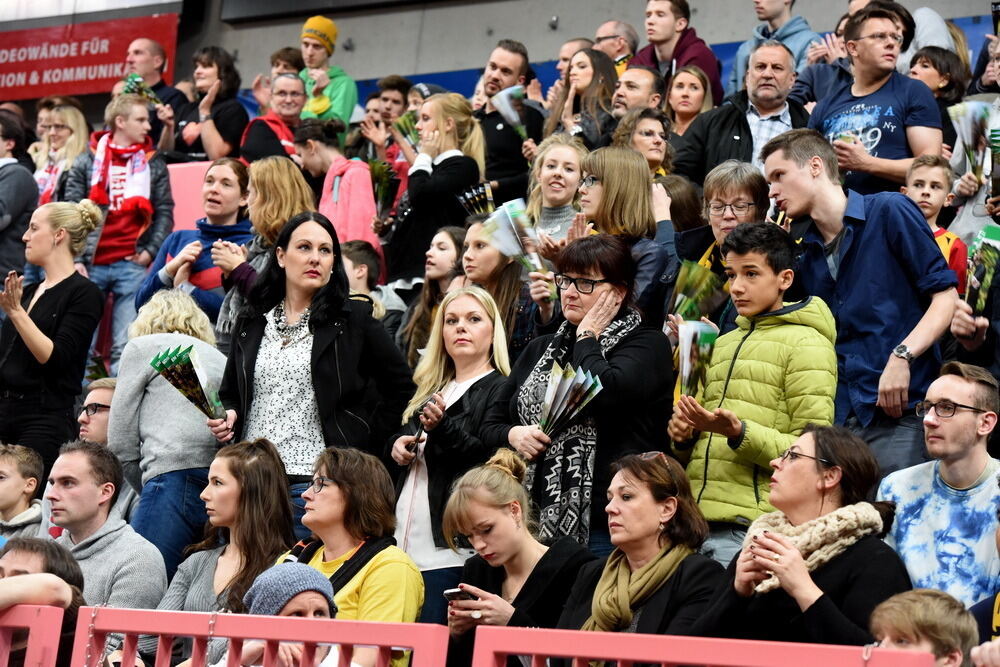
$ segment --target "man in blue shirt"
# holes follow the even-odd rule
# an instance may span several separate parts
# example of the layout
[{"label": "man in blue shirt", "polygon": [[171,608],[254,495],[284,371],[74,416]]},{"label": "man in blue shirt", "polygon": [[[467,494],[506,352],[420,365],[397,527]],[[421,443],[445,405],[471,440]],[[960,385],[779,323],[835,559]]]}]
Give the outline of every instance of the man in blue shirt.
[{"label": "man in blue shirt", "polygon": [[942,141],[940,112],[929,88],[918,81],[899,74],[895,69],[903,39],[898,17],[887,9],[870,7],[857,12],[845,25],[845,46],[853,65],[854,81],[846,82],[815,106],[808,127],[819,130],[834,146],[846,188],[865,194],[898,189],[913,158],[925,154],[940,154]]},{"label": "man in blue shirt", "polygon": [[949,268],[917,206],[899,192],[863,196],[840,188],[836,153],[827,141],[815,130],[801,129],[781,134],[763,147],[761,155],[772,198],[788,217],[805,222],[794,230],[802,249],[796,276],[806,293],[820,297],[829,305],[837,321],[838,386],[835,421],[856,431],[872,448],[884,474],[925,461],[922,424],[912,409],[937,375],[941,359],[935,343],[948,328],[955,309],[957,277]]}]

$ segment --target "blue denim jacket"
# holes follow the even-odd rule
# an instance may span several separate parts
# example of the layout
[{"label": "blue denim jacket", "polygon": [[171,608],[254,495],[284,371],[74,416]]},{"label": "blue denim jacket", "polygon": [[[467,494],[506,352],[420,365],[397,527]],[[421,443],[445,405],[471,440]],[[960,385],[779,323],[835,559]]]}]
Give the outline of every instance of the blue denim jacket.
[{"label": "blue denim jacket", "polygon": [[[836,399],[836,422],[842,424],[852,412],[867,427],[875,415],[879,379],[893,348],[902,342],[924,315],[932,295],[957,285],[957,277],[947,264],[919,208],[903,194],[886,192],[863,196],[850,190],[844,218],[845,232],[839,250],[840,261],[837,281],[831,276],[824,249],[824,241],[814,223],[810,223],[798,240],[802,247],[797,276],[807,293],[822,298],[830,307],[837,321],[838,389]],[[936,345],[911,363],[908,408],[922,399],[928,386],[937,376],[942,361]]]}]

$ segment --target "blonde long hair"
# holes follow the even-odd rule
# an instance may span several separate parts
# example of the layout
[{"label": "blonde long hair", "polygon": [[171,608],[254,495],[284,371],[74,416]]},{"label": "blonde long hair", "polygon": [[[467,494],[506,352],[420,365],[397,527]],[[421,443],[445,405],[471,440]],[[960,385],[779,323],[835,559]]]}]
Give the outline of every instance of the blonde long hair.
[{"label": "blonde long hair", "polygon": [[157,291],[148,302],[139,309],[136,318],[127,330],[129,339],[157,333],[179,333],[196,338],[214,346],[216,342],[213,327],[208,317],[197,304],[192,297],[177,288]]},{"label": "blonde long hair", "polygon": [[453,120],[455,124],[456,139],[460,150],[467,156],[475,160],[479,169],[481,179],[485,178],[485,140],[479,121],[472,114],[473,110],[468,100],[458,93],[440,93],[428,97],[424,103],[433,103],[434,115],[439,129],[443,126],[444,119],[449,118]]},{"label": "blonde long hair", "polygon": [[281,229],[287,221],[299,213],[316,211],[314,196],[298,167],[288,157],[278,156],[270,156],[250,163],[250,180],[256,196],[249,215],[253,228],[269,245],[273,245]]},{"label": "blonde long hair", "polygon": [[455,366],[443,343],[443,330],[444,316],[449,304],[458,298],[464,296],[471,296],[480,302],[493,326],[492,347],[493,367],[505,376],[510,374],[510,364],[503,318],[492,296],[483,288],[476,286],[469,286],[447,293],[435,313],[431,332],[429,336],[425,353],[418,363],[414,372],[413,379],[417,387],[416,392],[404,411],[402,420],[404,424],[413,416],[434,393],[439,391],[449,382],[455,378]]},{"label": "blonde long hair", "polygon": [[[64,163],[64,168],[68,169],[79,156],[88,150],[89,133],[85,117],[79,110],[71,106],[57,106],[50,111],[50,122],[59,121],[69,127],[72,133],[62,148],[57,151],[54,157],[56,163]],[[51,149],[50,134],[46,133],[41,142],[41,148],[34,157],[36,169],[43,169],[49,163],[49,153]]]},{"label": "blonde long hair", "polygon": [[[541,186],[539,179],[541,168],[548,152],[555,148],[562,147],[571,148],[577,153],[581,167],[588,153],[587,149],[579,138],[565,133],[557,133],[546,138],[538,146],[536,156],[530,172],[529,193],[526,211],[530,219],[536,222],[540,219],[542,207],[542,199]],[[574,195],[573,204],[575,208],[579,197],[579,192]]]},{"label": "blonde long hair", "polygon": [[651,200],[651,187],[652,181],[647,160],[633,149],[611,146],[592,151],[583,161],[583,172],[596,177],[602,185],[603,192],[599,206],[593,221],[597,230],[604,233],[641,238],[652,238],[655,232],[655,223]]}]

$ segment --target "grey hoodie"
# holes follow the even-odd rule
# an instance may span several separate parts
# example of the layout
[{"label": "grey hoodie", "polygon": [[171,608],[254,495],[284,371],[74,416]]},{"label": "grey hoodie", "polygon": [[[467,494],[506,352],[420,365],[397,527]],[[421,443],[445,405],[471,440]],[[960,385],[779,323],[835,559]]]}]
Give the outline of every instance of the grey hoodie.
[{"label": "grey hoodie", "polygon": [[31,503],[28,509],[17,515],[9,521],[4,521],[0,520],[0,535],[9,540],[15,537],[34,537],[37,535],[42,515],[42,500],[35,499]]},{"label": "grey hoodie", "polygon": [[88,606],[105,605],[118,608],[155,609],[167,588],[167,581],[163,559],[157,548],[138,534],[121,518],[109,518],[99,530],[75,545],[68,530],[55,541],[67,548],[76,559],[81,568],[85,582],[83,594]]}]

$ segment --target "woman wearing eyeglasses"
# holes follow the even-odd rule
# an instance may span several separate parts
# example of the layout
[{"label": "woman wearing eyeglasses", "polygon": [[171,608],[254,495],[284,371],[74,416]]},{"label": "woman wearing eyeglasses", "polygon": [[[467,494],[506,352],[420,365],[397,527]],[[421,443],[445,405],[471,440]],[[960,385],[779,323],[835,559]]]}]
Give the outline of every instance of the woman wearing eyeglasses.
[{"label": "woman wearing eyeglasses", "polygon": [[222,378],[227,358],[214,347],[216,340],[211,322],[192,297],[180,290],[159,290],[139,310],[136,319],[129,328],[129,341],[123,351],[109,419],[108,446],[121,460],[127,482],[140,493],[139,503],[130,520],[133,529],[161,550],[169,579],[183,559],[185,548],[201,536],[207,517],[199,494],[207,483],[209,467],[218,449],[215,440],[205,426],[205,415],[150,365],[150,359],[167,350],[193,348],[193,355],[199,362],[206,386],[217,387]]},{"label": "woman wearing eyeglasses", "polygon": [[[704,197],[704,211],[710,225],[695,228],[676,235],[676,252],[680,259],[693,261],[704,267],[708,268],[725,281],[725,267],[721,252],[722,242],[738,224],[765,220],[769,207],[768,185],[759,169],[748,163],[735,160],[727,160],[713,169],[705,178],[703,191]],[[705,316],[720,328],[720,334],[724,334],[736,328],[737,313],[730,299],[726,300],[716,311]]]},{"label": "woman wearing eyeglasses", "polygon": [[653,634],[690,635],[692,626],[703,612],[723,578],[723,567],[696,552],[708,533],[708,525],[695,502],[684,470],[676,461],[660,452],[626,455],[613,464],[614,477],[607,488],[606,521],[614,549],[608,557],[582,566],[557,627],[575,630]]},{"label": "woman wearing eyeglasses", "polygon": [[670,119],[658,108],[644,108],[629,111],[619,122],[612,139],[612,145],[625,148],[630,148],[638,152],[646,159],[652,176],[666,176],[671,172],[672,150],[669,145],[670,127]]},{"label": "woman wearing eyeglasses", "polygon": [[[627,452],[653,450],[663,446],[669,416],[673,373],[669,342],[659,329],[640,327],[641,317],[632,306],[635,265],[628,243],[618,237],[600,233],[571,242],[558,256],[556,280],[564,319],[556,333],[534,338],[518,360],[499,397],[486,415],[483,436],[491,447],[510,446],[531,462],[525,483],[540,511],[539,539],[544,541],[568,535],[602,555],[612,550],[599,496],[610,482],[609,464]],[[604,387],[574,419],[546,434],[539,426],[550,373],[556,363],[598,377]]]},{"label": "woman wearing eyeglasses", "polygon": [[875,641],[869,630],[869,615],[880,602],[912,587],[901,558],[881,539],[893,519],[892,504],[866,502],[879,479],[879,465],[865,442],[842,427],[809,427],[782,456],[771,461],[770,501],[778,511],[760,516],[749,528],[743,549],[727,570],[728,584],[719,587],[710,606],[696,624],[693,632],[703,636],[831,644],[863,645]]},{"label": "woman wearing eyeglasses", "polygon": [[[394,511],[395,491],[385,466],[376,457],[353,448],[329,448],[321,453],[315,463],[312,481],[301,494],[306,506],[303,521],[315,538],[301,542],[278,560],[306,563],[329,578],[335,592],[338,619],[406,623],[415,621],[423,603],[424,585],[420,572],[408,555],[396,545],[393,536],[396,524]],[[352,660],[362,667],[375,667],[377,656],[376,648],[356,648]],[[392,667],[402,667],[407,664],[407,657],[398,652],[393,654]]]}]

